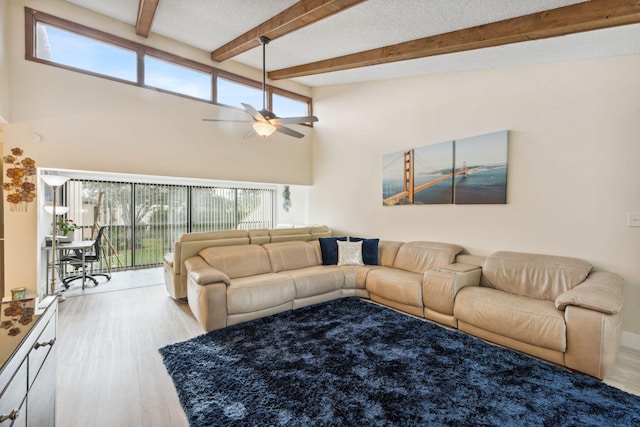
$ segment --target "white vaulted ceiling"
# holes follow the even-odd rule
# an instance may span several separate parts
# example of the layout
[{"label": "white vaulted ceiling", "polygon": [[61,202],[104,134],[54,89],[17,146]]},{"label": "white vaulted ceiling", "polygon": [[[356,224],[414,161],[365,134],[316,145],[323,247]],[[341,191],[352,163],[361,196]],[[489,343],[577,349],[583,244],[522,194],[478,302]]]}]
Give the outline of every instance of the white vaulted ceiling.
[{"label": "white vaulted ceiling", "polygon": [[[266,67],[268,71],[286,68],[495,22],[583,2],[569,0],[369,0],[278,38],[268,45]],[[579,59],[640,53],[640,24],[622,26],[556,37],[377,65],[292,78],[292,80],[311,86],[316,86],[393,78]],[[295,0],[160,0],[151,27],[152,32],[211,52],[295,4]],[[138,0],[66,0],[73,3],[135,26],[138,12]],[[236,56],[232,60],[260,69],[262,65],[261,48],[253,48]]]}]

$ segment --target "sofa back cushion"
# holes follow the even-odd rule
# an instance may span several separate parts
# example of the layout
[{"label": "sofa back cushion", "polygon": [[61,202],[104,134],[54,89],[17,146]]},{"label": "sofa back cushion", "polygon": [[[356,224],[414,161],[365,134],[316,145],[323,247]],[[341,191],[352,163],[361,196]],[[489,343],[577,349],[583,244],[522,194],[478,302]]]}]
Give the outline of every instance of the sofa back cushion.
[{"label": "sofa back cushion", "polygon": [[285,241],[287,242],[269,243],[263,245],[271,262],[273,272],[277,272],[297,269],[320,265],[321,263],[317,254],[317,249],[310,242],[294,241]]},{"label": "sofa back cushion", "polygon": [[270,239],[269,230],[267,229],[255,229],[250,231],[249,229],[248,234],[251,244],[257,244],[261,245],[265,243],[269,243]]},{"label": "sofa back cushion", "polygon": [[245,230],[220,230],[218,231],[197,232],[191,233],[185,233],[180,235],[178,239],[179,242],[204,241],[219,240],[230,239],[247,238],[249,233]]},{"label": "sofa back cushion", "polygon": [[380,240],[378,245],[379,255],[379,265],[389,267],[393,267],[394,262],[399,249],[405,242],[394,241],[390,241]]},{"label": "sofa back cushion", "polygon": [[300,227],[298,228],[283,228],[273,229],[269,230],[270,238],[270,242],[297,241],[307,241],[311,240],[311,231],[310,227]]},{"label": "sofa back cushion", "polygon": [[400,247],[394,260],[393,267],[417,273],[423,273],[426,271],[443,267],[454,262],[456,255],[464,249],[457,245],[445,243],[417,241],[419,242],[409,242],[404,244]]},{"label": "sofa back cushion", "polygon": [[322,237],[331,237],[332,233],[328,226],[312,226],[310,228],[311,240],[316,240]]},{"label": "sofa back cushion", "polygon": [[589,273],[592,267],[590,263],[576,258],[546,255],[501,251],[493,254],[486,259],[482,267],[482,273],[486,280],[485,285],[489,287],[524,296],[553,301],[561,294],[583,282]]},{"label": "sofa back cushion", "polygon": [[248,245],[242,245],[211,247],[202,250],[198,253],[206,262],[214,268],[223,272],[231,279],[250,276],[272,272],[269,258],[263,246],[247,244]]},{"label": "sofa back cushion", "polygon": [[246,230],[230,230],[228,231],[218,231],[191,233],[187,233],[180,235],[174,246],[174,273],[178,274],[182,273],[184,260],[197,255],[201,250],[211,246],[224,246],[242,244],[249,244],[248,234]]}]

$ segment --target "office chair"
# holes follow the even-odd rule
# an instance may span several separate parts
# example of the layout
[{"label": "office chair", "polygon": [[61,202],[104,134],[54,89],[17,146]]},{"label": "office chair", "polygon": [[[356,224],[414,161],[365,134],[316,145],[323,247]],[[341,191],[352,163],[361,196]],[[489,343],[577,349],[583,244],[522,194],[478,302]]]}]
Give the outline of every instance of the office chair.
[{"label": "office chair", "polygon": [[63,286],[68,289],[70,282],[78,279],[82,279],[82,269],[86,269],[86,265],[89,265],[89,272],[85,274],[85,278],[93,282],[97,287],[98,283],[96,276],[101,276],[106,277],[108,282],[111,278],[109,266],[107,263],[107,273],[93,273],[93,265],[100,262],[102,255],[102,246],[101,241],[103,236],[104,230],[107,226],[101,226],[99,230],[93,246],[93,250],[85,253],[84,260],[84,265],[81,252],[74,255],[65,257],[66,258],[62,260],[67,262],[74,267],[74,274],[63,279]]}]

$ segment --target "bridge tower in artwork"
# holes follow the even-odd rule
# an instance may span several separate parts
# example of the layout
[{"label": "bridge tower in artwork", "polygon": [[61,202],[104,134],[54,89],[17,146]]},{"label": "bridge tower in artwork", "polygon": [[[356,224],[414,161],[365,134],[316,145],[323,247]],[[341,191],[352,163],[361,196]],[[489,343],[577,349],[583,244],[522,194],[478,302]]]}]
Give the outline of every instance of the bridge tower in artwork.
[{"label": "bridge tower in artwork", "polygon": [[403,188],[403,192],[407,192],[410,203],[414,203],[414,153],[413,149],[408,151],[404,152],[404,173]]},{"label": "bridge tower in artwork", "polygon": [[466,161],[464,161],[463,164],[462,168],[458,171],[455,173],[458,175],[460,175],[464,177],[468,176],[468,169]]},{"label": "bridge tower in artwork", "polygon": [[[396,162],[403,161],[402,170],[402,191],[388,197],[383,200],[383,205],[393,205],[399,203],[407,203],[414,204],[415,194],[432,186],[456,176],[467,177],[470,173],[467,162],[463,161],[461,168],[452,170],[448,173],[443,171],[441,175],[434,174],[432,181],[424,182],[416,186],[414,182],[415,168],[415,162],[417,160],[428,167],[430,166],[424,162],[424,159],[416,158],[414,150],[402,151],[402,156],[395,157],[385,168]],[[435,170],[432,166],[429,170]]]}]

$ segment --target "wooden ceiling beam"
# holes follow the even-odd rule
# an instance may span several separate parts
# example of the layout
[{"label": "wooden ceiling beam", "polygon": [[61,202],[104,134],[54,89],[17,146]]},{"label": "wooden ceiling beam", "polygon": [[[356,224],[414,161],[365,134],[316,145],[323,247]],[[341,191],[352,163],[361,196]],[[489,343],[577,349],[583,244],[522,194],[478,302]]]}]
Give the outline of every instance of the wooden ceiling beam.
[{"label": "wooden ceiling beam", "polygon": [[347,55],[269,72],[268,77],[275,80],[291,78],[420,58],[483,48],[499,46],[514,43],[560,36],[640,22],[640,0],[592,0],[586,2],[474,27]]},{"label": "wooden ceiling beam", "polygon": [[211,53],[212,60],[220,62],[226,60],[260,45],[258,38],[263,35],[272,40],[342,11],[366,0],[301,0],[282,12],[243,34],[232,41],[217,49]]},{"label": "wooden ceiling beam", "polygon": [[148,37],[155,14],[159,1],[160,0],[139,0],[139,5],[137,18],[136,25],[136,34],[144,37]]}]

